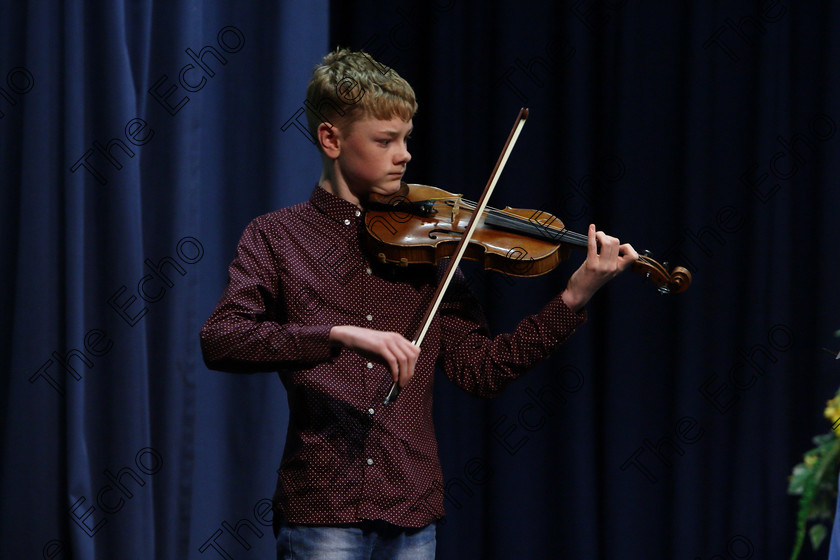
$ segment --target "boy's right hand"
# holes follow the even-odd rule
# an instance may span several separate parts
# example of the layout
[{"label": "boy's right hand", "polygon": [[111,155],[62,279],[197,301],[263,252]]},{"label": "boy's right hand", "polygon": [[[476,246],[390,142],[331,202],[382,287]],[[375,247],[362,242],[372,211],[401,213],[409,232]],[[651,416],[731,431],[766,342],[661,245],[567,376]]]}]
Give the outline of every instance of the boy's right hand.
[{"label": "boy's right hand", "polygon": [[393,381],[401,387],[405,386],[413,375],[416,363],[421,349],[408,341],[402,334],[346,325],[348,326],[335,326],[331,328],[329,337],[331,341],[337,342],[348,348],[364,355],[373,357],[387,364],[392,373]]}]

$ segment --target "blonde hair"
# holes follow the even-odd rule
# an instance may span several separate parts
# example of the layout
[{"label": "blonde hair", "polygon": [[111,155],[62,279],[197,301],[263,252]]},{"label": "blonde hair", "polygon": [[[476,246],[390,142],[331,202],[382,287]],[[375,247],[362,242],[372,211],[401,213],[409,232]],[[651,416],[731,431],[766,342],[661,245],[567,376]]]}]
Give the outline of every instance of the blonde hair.
[{"label": "blonde hair", "polygon": [[317,139],[317,129],[322,122],[332,125],[349,126],[352,122],[367,118],[387,120],[398,117],[407,122],[415,115],[418,107],[413,89],[396,71],[377,62],[368,54],[362,51],[356,52],[339,48],[324,57],[322,63],[314,68],[312,78],[307,87],[305,107],[310,133],[321,151],[321,147]]}]

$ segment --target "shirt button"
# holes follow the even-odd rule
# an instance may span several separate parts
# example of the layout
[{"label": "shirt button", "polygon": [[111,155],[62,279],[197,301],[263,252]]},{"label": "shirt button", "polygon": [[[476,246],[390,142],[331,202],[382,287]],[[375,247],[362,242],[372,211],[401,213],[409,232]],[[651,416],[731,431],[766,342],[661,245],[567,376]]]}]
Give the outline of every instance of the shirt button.
[{"label": "shirt button", "polygon": [[371,273],[372,275],[372,269],[369,267],[366,268],[366,273],[370,275]]},{"label": "shirt button", "polygon": [[375,412],[376,411],[372,408],[369,408],[368,411],[369,415],[373,415]]},{"label": "shirt button", "polygon": [[356,212],[355,210],[355,216],[358,217],[362,214],[361,213],[358,209]]},{"label": "shirt button", "polygon": [[345,225],[350,225],[350,223],[351,223],[349,219],[345,219],[344,221]]},{"label": "shirt button", "polygon": [[367,462],[368,465],[373,465],[374,461],[372,460],[374,459],[368,458],[366,462]]},{"label": "shirt button", "polygon": [[368,314],[366,317],[367,322],[368,321],[372,321],[373,319],[372,315]]},{"label": "shirt button", "polygon": [[373,367],[373,366],[372,362],[368,362],[366,365],[368,369],[372,369]]}]

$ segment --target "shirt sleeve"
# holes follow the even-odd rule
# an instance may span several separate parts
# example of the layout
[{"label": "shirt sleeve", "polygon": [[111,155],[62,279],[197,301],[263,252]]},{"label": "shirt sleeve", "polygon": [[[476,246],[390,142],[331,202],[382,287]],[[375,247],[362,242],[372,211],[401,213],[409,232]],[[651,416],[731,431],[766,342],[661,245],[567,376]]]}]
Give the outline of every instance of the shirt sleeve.
[{"label": "shirt sleeve", "polygon": [[459,271],[448,290],[440,311],[441,331],[441,351],[438,363],[452,382],[471,394],[482,397],[491,397],[497,395],[509,384],[545,359],[568,339],[586,320],[586,311],[576,313],[567,307],[559,294],[538,312],[521,320],[512,332],[491,337],[482,309],[466,284],[463,274]]},{"label": "shirt sleeve", "polygon": [[280,268],[283,264],[273,249],[262,218],[257,218],[248,225],[239,242],[236,256],[229,268],[228,284],[215,309],[199,332],[204,363],[211,369],[239,373],[282,370],[320,363],[334,356],[328,334],[333,325],[303,325],[286,322],[280,299]]}]

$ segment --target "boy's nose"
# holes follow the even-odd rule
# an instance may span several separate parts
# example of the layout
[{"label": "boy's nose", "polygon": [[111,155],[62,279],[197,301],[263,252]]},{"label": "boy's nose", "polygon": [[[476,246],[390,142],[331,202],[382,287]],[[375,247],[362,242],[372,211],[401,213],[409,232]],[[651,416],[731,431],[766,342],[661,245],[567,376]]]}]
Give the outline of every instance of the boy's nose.
[{"label": "boy's nose", "polygon": [[407,147],[404,149],[402,154],[400,154],[400,163],[408,163],[411,159],[412,157]]}]

